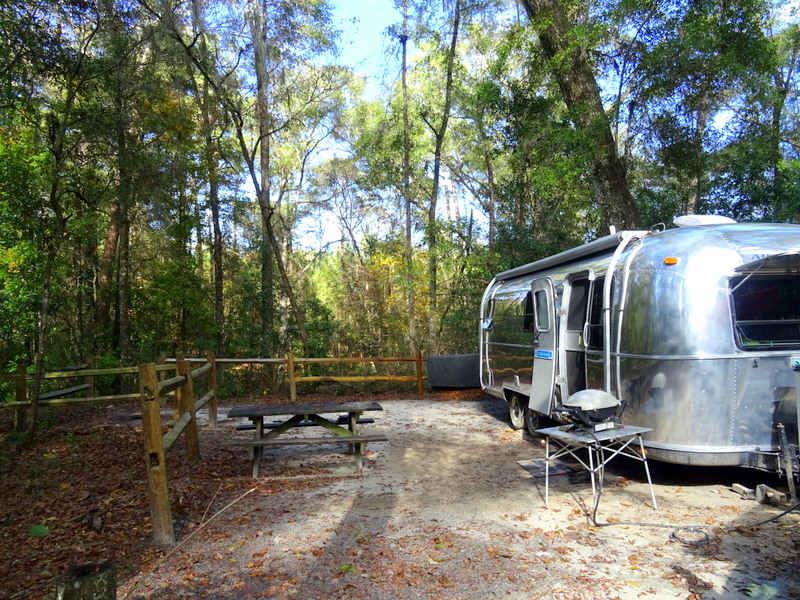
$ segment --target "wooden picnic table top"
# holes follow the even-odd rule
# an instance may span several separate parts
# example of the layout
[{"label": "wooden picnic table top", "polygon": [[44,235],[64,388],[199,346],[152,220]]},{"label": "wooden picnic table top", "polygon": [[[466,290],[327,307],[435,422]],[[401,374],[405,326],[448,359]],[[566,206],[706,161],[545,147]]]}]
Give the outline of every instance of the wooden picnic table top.
[{"label": "wooden picnic table top", "polygon": [[383,410],[382,406],[375,402],[343,402],[337,403],[313,404],[309,403],[303,404],[280,405],[266,406],[261,405],[241,406],[235,406],[228,413],[228,418],[235,418],[239,417],[254,418],[269,416],[312,414],[318,415],[322,414],[343,412],[352,413]]}]

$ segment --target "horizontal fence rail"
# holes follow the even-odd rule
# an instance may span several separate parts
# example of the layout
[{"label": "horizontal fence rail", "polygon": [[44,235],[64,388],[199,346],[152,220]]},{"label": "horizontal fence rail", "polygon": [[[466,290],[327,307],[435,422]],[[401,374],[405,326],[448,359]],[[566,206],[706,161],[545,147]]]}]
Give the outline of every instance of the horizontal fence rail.
[{"label": "horizontal fence rail", "polygon": [[[63,407],[88,404],[92,405],[134,401],[139,399],[139,393],[124,393],[109,395],[97,395],[95,389],[95,377],[104,376],[137,375],[138,367],[117,367],[102,369],[94,368],[94,361],[90,360],[87,364],[42,374],[42,379],[49,381],[61,379],[82,379],[83,383],[41,393],[37,400],[38,406]],[[0,374],[0,382],[16,383],[14,402],[0,402],[0,409],[14,409],[14,428],[21,429],[24,425],[26,416],[33,399],[27,399],[28,391],[28,382],[34,378],[33,373],[28,373],[24,364],[19,364],[16,373],[8,374]],[[155,366],[158,372],[175,371],[175,365],[164,364]],[[85,392],[83,397],[65,397],[79,392]]]},{"label": "horizontal fence rail", "polygon": [[[292,353],[288,353],[285,358],[215,358],[217,364],[230,364],[243,365],[256,364],[285,365],[287,369],[287,376],[291,402],[297,402],[297,383],[359,383],[385,381],[396,382],[416,382],[417,394],[422,396],[426,377],[423,370],[422,352],[418,351],[415,356],[403,357],[335,357],[315,358],[295,357]],[[356,376],[298,375],[295,368],[300,365],[321,364],[368,364],[370,363],[415,363],[415,371],[414,375],[368,375]],[[189,362],[205,362],[204,358],[185,358]],[[176,358],[167,358],[166,363],[174,362]]]},{"label": "horizontal fence rail", "polygon": [[[122,400],[135,400],[139,398],[139,394],[126,394],[95,396],[91,394],[81,398],[66,398],[56,397],[56,395],[62,396],[85,390],[94,390],[93,382],[77,386],[73,386],[39,394],[39,406],[51,405],[111,402]],[[46,380],[69,378],[92,378],[96,376],[104,376],[134,374],[138,373],[138,367],[115,367],[117,368],[83,370],[78,372],[74,371],[60,371],[44,373],[42,377]],[[27,399],[27,382],[33,379],[33,374],[24,372],[12,374],[0,374],[0,382],[17,382],[16,401],[0,403],[0,408],[28,407],[31,401]],[[165,364],[156,366],[157,372],[175,371],[175,365]]]},{"label": "horizontal fence rail", "polygon": [[[291,352],[282,358],[218,358],[210,354],[206,357],[195,357],[182,359],[188,364],[203,363],[191,372],[194,379],[213,371],[216,387],[217,369],[223,365],[268,365],[285,366],[291,402],[296,402],[298,383],[343,383],[392,382],[407,383],[416,382],[417,394],[422,395],[426,378],[423,368],[422,353],[417,351],[416,356],[368,357],[337,357],[315,358],[295,357]],[[115,367],[102,369],[84,365],[43,373],[42,378],[49,381],[63,379],[82,380],[82,383],[41,393],[38,400],[39,406],[64,406],[135,401],[141,396],[137,393],[126,393],[110,395],[96,395],[95,390],[95,378],[105,376],[140,375],[138,367]],[[402,375],[371,374],[367,375],[303,375],[298,372],[298,368],[306,365],[365,364],[372,363],[414,363],[414,374]],[[15,409],[15,422],[24,417],[24,411],[31,405],[31,400],[27,398],[29,381],[33,379],[33,374],[26,372],[24,365],[20,365],[15,373],[0,374],[0,382],[16,383],[15,398],[12,402],[0,402],[0,408]],[[183,381],[182,375],[159,380],[159,393],[162,398],[175,393]],[[154,366],[157,373],[175,373],[177,369],[176,358],[161,359],[166,363]],[[66,397],[82,392],[83,397]]]},{"label": "horizontal fence rail", "polygon": [[[417,381],[417,394],[422,396],[424,377],[422,367],[422,354],[418,351],[415,357],[356,357],[334,358],[295,358],[291,352],[287,356],[287,367],[291,401],[295,403],[297,396],[297,383],[309,382],[341,383],[382,381],[405,382]],[[301,364],[328,364],[389,363],[392,362],[414,362],[416,367],[416,374],[411,376],[383,375],[349,376],[297,376],[295,372],[295,366]]]}]

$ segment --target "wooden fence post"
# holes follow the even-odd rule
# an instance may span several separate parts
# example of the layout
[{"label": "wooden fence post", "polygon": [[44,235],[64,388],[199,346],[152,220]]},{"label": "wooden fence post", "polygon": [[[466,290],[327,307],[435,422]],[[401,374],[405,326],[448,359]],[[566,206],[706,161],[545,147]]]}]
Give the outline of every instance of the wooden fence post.
[{"label": "wooden fence post", "polygon": [[143,425],[145,460],[148,478],[148,491],[154,542],[158,545],[175,545],[175,536],[171,514],[165,458],[163,447],[158,381],[155,367],[153,363],[139,365],[139,384]]},{"label": "wooden fence post", "polygon": [[422,357],[422,353],[419,349],[416,354],[416,364],[417,386],[417,395],[422,396],[424,391],[423,382]]},{"label": "wooden fence post", "polygon": [[286,354],[287,362],[287,374],[289,382],[290,396],[290,401],[292,404],[296,403],[297,396],[297,392],[294,368],[294,354],[290,352]]},{"label": "wooden fence post", "polygon": [[184,383],[176,390],[177,398],[176,406],[178,415],[176,420],[180,418],[187,412],[191,413],[191,418],[184,432],[186,442],[187,456],[188,460],[195,460],[199,459],[199,440],[195,410],[195,399],[191,369],[191,363],[182,358],[176,362],[177,371],[177,375],[185,377]]},{"label": "wooden fence post", "polygon": [[218,405],[217,390],[218,386],[217,365],[215,354],[212,352],[207,352],[207,360],[212,366],[208,374],[208,389],[213,390],[214,394],[209,405],[209,424],[212,428],[217,426],[217,413]]},{"label": "wooden fence post", "polygon": [[[84,383],[87,385],[85,397],[87,398],[91,398],[95,397],[95,383],[94,376],[91,375],[84,377]],[[87,370],[91,370],[95,369],[96,363],[94,357],[87,357],[85,361],[87,366]]]}]

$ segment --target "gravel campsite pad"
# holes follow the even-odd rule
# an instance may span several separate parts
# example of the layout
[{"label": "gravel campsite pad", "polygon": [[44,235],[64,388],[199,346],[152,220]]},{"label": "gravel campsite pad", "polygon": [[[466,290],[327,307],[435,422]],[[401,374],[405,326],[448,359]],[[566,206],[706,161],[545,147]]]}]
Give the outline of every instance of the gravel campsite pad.
[{"label": "gravel campsite pad", "polygon": [[[33,447],[22,449],[0,465],[0,599],[52,599],[55,578],[76,565],[108,559],[117,566],[118,600],[204,598],[226,600],[257,598],[344,599],[609,599],[674,598],[698,600],[779,599],[800,597],[800,511],[758,526],[786,509],[743,499],[731,489],[731,484],[786,486],[769,475],[743,469],[699,469],[649,462],[659,510],[653,508],[642,463],[620,457],[606,468],[601,499],[594,522],[591,481],[576,463],[564,463],[551,479],[549,508],[544,504],[543,441],[510,429],[506,403],[478,393],[431,393],[413,401],[386,395],[358,395],[359,400],[379,401],[385,410],[368,415],[376,422],[359,426],[362,434],[386,434],[388,442],[369,444],[362,476],[344,446],[287,446],[267,450],[258,480],[252,478],[247,448],[225,446],[226,441],[253,435],[235,428],[248,422],[226,418],[230,405],[221,407],[218,428],[201,428],[201,461],[189,462],[180,439],[167,457],[170,494],[178,544],[170,549],[152,545],[139,424],[135,404],[94,410],[64,409]],[[306,428],[290,435],[320,435]]]},{"label": "gravel campsite pad", "polygon": [[[651,463],[659,509],[654,511],[641,463],[624,459],[608,467],[596,524],[590,519],[592,500],[590,479],[577,468],[551,479],[549,508],[544,506],[544,481],[517,462],[544,457],[544,443],[509,429],[506,403],[490,398],[469,401],[390,401],[362,431],[387,433],[391,441],[370,446],[365,474],[357,476],[351,456],[331,454],[331,448],[290,448],[268,451],[260,479],[247,481],[253,490],[218,516],[144,577],[134,576],[120,590],[137,598],[393,598],[404,599],[551,598],[580,599],[674,598],[715,599],[800,597],[800,576],[796,570],[800,539],[797,512],[759,527],[750,527],[782,511],[741,498],[730,489],[731,476],[750,484],[766,476],[738,470],[698,470]],[[246,481],[250,470],[245,449],[230,450],[230,471]],[[232,431],[236,424],[222,420],[221,427]]]}]

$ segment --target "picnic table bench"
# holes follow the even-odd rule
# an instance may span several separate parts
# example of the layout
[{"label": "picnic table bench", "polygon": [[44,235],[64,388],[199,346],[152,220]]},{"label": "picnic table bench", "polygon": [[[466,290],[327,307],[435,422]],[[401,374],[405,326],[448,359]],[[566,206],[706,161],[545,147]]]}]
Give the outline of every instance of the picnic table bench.
[{"label": "picnic table bench", "polygon": [[[236,428],[237,431],[250,431],[255,430],[256,426],[254,423],[240,424]],[[282,421],[278,420],[270,422],[264,422],[264,429],[274,429],[278,427],[282,424]],[[306,420],[295,425],[295,427],[304,427],[317,426],[317,424],[310,420]],[[335,422],[340,425],[348,425],[348,415],[344,415],[340,415]],[[366,424],[370,424],[376,422],[371,418],[357,418],[357,425]]]},{"label": "picnic table bench", "polygon": [[[236,406],[228,412],[228,418],[247,418],[252,422],[255,432],[251,439],[234,439],[225,443],[229,446],[250,447],[253,477],[258,477],[263,448],[288,445],[313,445],[347,443],[354,454],[359,472],[363,470],[363,450],[367,443],[389,441],[384,434],[360,435],[357,428],[359,421],[373,422],[373,419],[361,420],[360,417],[363,412],[384,410],[380,404],[373,402],[346,402],[342,403],[312,404],[302,404],[271,406]],[[333,434],[321,437],[279,437],[288,430],[309,425],[321,426]],[[289,417],[279,423],[271,423],[265,428],[270,430],[265,433],[264,418],[276,416]],[[345,413],[335,421],[321,415]]]}]

